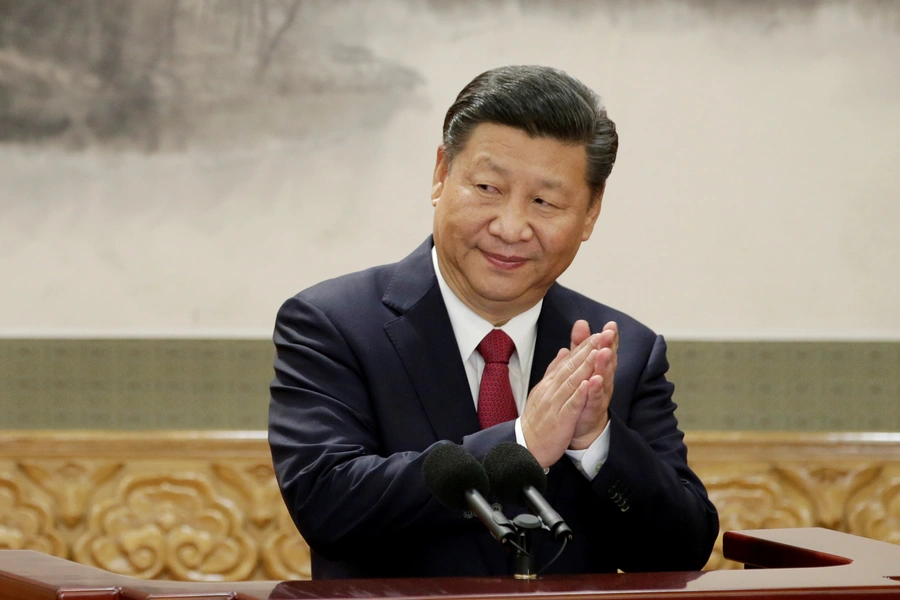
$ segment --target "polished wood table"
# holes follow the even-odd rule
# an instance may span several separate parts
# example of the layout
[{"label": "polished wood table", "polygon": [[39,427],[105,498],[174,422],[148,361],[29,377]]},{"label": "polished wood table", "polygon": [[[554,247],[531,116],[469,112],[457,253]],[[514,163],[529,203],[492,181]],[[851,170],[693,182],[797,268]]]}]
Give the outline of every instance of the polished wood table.
[{"label": "polished wood table", "polygon": [[30,551],[0,551],[0,600],[144,600],[167,599],[196,600],[280,600],[303,599],[317,600],[370,598],[416,600],[436,598],[466,600],[522,597],[527,600],[577,600],[625,598],[683,600],[786,598],[793,600],[869,598],[900,598],[900,546],[818,528],[726,532],[723,546],[727,557],[746,564],[746,570],[726,571],[549,576],[529,582],[507,578],[448,578],[220,583],[193,583],[134,579]]}]

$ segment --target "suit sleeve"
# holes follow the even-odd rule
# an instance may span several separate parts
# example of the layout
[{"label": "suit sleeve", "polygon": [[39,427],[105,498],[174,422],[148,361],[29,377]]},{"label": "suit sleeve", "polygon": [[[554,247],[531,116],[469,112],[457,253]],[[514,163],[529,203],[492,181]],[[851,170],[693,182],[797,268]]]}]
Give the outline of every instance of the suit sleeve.
[{"label": "suit sleeve", "polygon": [[[381,452],[373,398],[360,363],[347,337],[322,310],[298,296],[283,305],[277,317],[274,335],[276,350],[269,416],[269,439],[276,475],[287,507],[304,538],[319,554],[332,560],[344,560],[371,551],[378,540],[419,530],[474,526],[469,519],[436,503],[424,483],[421,466],[428,451],[385,454]],[[474,452],[515,436],[511,422],[467,437],[462,444]]]},{"label": "suit sleeve", "polygon": [[593,491],[600,496],[600,509],[605,515],[609,543],[615,544],[617,567],[624,571],[696,570],[702,568],[708,559],[718,533],[719,526],[717,513],[700,481],[687,465],[687,449],[673,413],[676,406],[672,401],[673,385],[664,378],[668,367],[665,342],[661,336],[657,336],[635,390],[627,421],[610,410],[610,450],[608,459],[592,483]]}]

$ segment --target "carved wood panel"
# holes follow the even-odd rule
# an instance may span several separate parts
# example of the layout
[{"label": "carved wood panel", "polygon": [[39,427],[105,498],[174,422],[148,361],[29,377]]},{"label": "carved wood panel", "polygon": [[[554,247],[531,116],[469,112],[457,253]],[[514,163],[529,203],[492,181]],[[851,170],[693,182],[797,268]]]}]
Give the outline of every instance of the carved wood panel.
[{"label": "carved wood panel", "polygon": [[[264,432],[220,432],[94,433],[60,432],[0,432],[0,548],[32,549],[135,577],[202,581],[309,579],[309,550],[289,518],[276,485]],[[900,544],[900,434],[732,434],[696,433],[688,437],[692,464],[704,482],[720,513],[721,530],[821,526]],[[721,536],[707,568],[733,568],[739,566],[722,559]]]}]

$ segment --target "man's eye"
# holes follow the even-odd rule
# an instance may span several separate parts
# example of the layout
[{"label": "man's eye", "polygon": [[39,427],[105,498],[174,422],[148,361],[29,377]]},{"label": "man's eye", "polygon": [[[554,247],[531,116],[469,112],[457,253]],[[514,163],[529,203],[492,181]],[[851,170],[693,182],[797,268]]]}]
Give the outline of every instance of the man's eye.
[{"label": "man's eye", "polygon": [[554,206],[546,200],[542,198],[538,197],[539,198],[535,198],[534,202],[539,205],[549,207]]},{"label": "man's eye", "polygon": [[496,193],[499,191],[495,187],[488,184],[476,184],[476,186],[479,190],[490,193]]}]

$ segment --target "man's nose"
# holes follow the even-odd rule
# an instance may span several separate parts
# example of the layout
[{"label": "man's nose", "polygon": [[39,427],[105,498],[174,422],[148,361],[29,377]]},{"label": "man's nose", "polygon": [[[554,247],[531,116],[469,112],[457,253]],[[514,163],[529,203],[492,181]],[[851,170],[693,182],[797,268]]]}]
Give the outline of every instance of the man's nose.
[{"label": "man's nose", "polygon": [[513,243],[530,240],[533,235],[533,231],[530,224],[528,210],[528,201],[523,199],[513,199],[501,206],[489,226],[489,233],[499,238],[506,243]]}]

